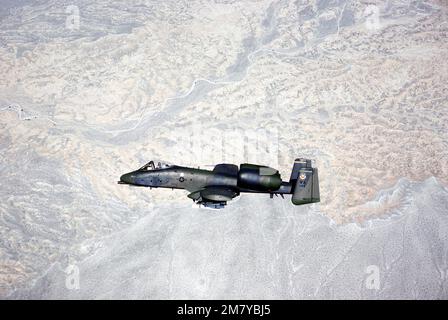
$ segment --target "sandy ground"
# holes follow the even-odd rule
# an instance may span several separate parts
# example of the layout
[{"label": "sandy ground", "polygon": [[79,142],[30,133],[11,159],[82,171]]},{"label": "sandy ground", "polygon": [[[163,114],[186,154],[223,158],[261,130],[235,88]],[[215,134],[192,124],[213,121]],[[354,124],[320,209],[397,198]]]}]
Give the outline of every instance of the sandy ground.
[{"label": "sandy ground", "polygon": [[[0,54],[0,198],[0,296],[69,297],[130,297],[202,297],[207,294],[217,297],[371,297],[373,292],[360,290],[366,263],[378,265],[388,279],[382,292],[375,291],[373,297],[446,297],[446,241],[448,162],[448,66],[448,36],[447,5],[442,1],[317,1],[245,1],[213,4],[207,1],[134,1],[111,5],[106,1],[65,1],[12,2],[1,9]],[[116,185],[119,176],[154,158],[182,165],[202,166],[223,162],[255,162],[277,167],[287,181],[295,157],[312,157],[320,172],[321,203],[305,207],[293,207],[289,199],[273,201],[245,196],[218,213],[193,209],[183,191],[145,190]],[[324,274],[332,271],[343,251],[343,246],[323,264],[326,253],[317,251],[300,263],[320,271],[308,282],[311,272],[297,273],[284,259],[299,259],[302,226],[308,222],[314,225],[303,234],[310,238],[301,245],[313,251],[313,241],[322,241],[325,248],[340,234],[351,241],[371,235],[376,239],[371,246],[365,241],[353,247],[347,266],[337,270],[347,275],[322,284]],[[110,272],[114,253],[106,248],[122,251],[129,261],[137,255],[147,258],[135,262],[144,277],[160,279],[141,289],[116,279],[127,278],[133,268],[125,267]],[[60,290],[63,266],[77,264],[87,280],[81,291]],[[403,281],[403,271],[426,260],[435,262],[409,287],[395,286]],[[230,246],[218,249],[221,238],[209,239],[209,219],[223,226]],[[222,270],[222,278],[215,274],[201,282],[194,266],[205,261]],[[172,253],[154,262],[158,271],[147,262],[167,249],[180,253],[184,262],[168,263]],[[229,289],[239,278],[238,274],[248,278],[249,294]],[[182,238],[198,242],[199,257],[183,249]],[[406,241],[418,252],[413,257],[397,254]],[[101,286],[95,279],[108,269],[114,282]],[[148,249],[133,249],[135,228]],[[279,227],[288,229],[280,234],[294,243],[285,246],[274,234]],[[272,222],[270,236],[251,226]],[[378,260],[376,249],[384,245],[392,256]],[[121,234],[130,244],[117,248],[114,241]],[[79,11],[79,28],[71,26],[71,15]],[[231,256],[252,255],[235,266]],[[273,285],[261,285],[259,280],[270,273]],[[423,219],[428,219],[426,232],[415,232]],[[404,229],[405,240],[395,237],[397,225]],[[190,235],[184,225],[195,224],[196,236]],[[350,293],[342,290],[344,280],[352,285]],[[426,247],[432,237],[437,238],[435,249]],[[383,232],[373,228],[372,223],[385,224]],[[166,271],[173,276],[164,290]],[[213,287],[209,279],[219,279],[221,285]],[[266,264],[272,254],[283,257]],[[178,271],[188,265],[189,275]],[[400,224],[392,218],[401,215]],[[264,249],[257,249],[264,238]],[[179,289],[192,286],[191,292]]]}]

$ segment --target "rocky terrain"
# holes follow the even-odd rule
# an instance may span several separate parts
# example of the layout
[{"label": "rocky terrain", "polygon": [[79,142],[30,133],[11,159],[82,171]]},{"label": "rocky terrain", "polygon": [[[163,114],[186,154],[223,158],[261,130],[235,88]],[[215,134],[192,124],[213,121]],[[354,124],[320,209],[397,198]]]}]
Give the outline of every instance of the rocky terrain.
[{"label": "rocky terrain", "polygon": [[[391,1],[316,0],[278,1],[74,1],[4,1],[0,9],[0,245],[0,297],[5,298],[310,298],[447,298],[448,168],[448,4],[443,0]],[[268,196],[244,195],[220,211],[196,209],[183,191],[153,190],[116,185],[119,176],[155,158],[182,165],[201,166],[222,162],[266,164],[278,168],[287,181],[295,157],[313,158],[320,174],[321,203],[294,208],[288,199],[269,200]],[[66,266],[79,267],[80,289],[66,288]],[[367,266],[379,267],[380,289],[366,288]]]}]

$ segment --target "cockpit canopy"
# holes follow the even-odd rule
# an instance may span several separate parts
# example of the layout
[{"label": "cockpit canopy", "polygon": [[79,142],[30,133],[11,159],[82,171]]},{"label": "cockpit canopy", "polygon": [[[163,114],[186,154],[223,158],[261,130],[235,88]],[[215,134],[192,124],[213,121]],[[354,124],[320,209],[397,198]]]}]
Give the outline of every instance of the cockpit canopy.
[{"label": "cockpit canopy", "polygon": [[166,162],[152,160],[146,164],[139,169],[139,171],[149,171],[153,170],[164,169],[172,167],[173,165]]}]

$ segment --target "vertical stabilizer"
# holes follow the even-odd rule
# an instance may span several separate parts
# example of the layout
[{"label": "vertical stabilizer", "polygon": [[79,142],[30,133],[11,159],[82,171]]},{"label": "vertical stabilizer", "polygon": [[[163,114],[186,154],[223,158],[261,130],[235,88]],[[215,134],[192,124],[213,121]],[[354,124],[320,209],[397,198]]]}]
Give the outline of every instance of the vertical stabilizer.
[{"label": "vertical stabilizer", "polygon": [[293,204],[298,205],[319,202],[320,200],[319,186],[318,175],[318,169],[312,167],[311,160],[299,158],[295,160],[291,176],[290,182],[293,187],[292,191],[293,195],[291,200]]}]

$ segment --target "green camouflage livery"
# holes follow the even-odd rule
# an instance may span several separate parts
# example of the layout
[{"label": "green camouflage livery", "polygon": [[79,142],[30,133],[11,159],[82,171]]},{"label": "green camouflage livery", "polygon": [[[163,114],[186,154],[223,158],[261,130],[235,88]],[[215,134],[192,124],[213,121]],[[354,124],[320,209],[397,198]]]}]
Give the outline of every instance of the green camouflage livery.
[{"label": "green camouflage livery", "polygon": [[312,167],[311,160],[299,158],[295,160],[289,181],[282,181],[279,171],[266,166],[251,164],[243,164],[239,166],[232,164],[217,164],[213,170],[208,170],[172,165],[164,163],[151,161],[139,169],[125,174],[121,176],[119,183],[145,187],[156,188],[184,189],[190,192],[187,196],[200,205],[213,208],[223,208],[231,200],[244,192],[251,193],[267,193],[272,197],[279,194],[283,197],[284,194],[292,195],[291,200],[294,205],[298,205],[320,202],[318,175],[318,169]]}]

